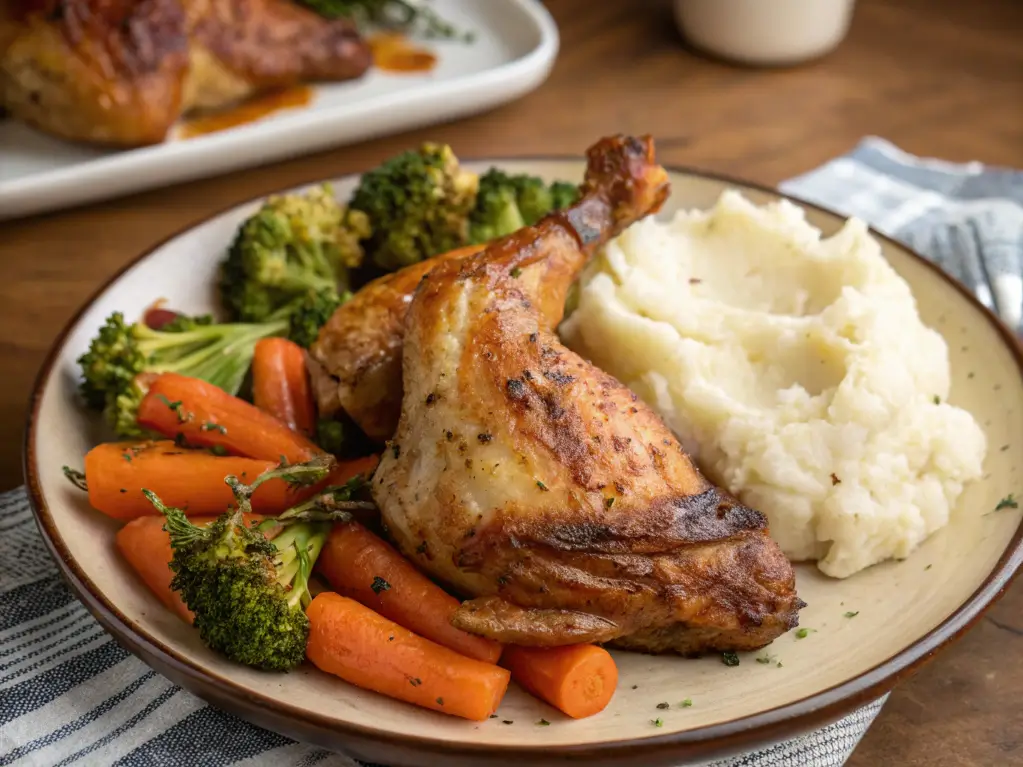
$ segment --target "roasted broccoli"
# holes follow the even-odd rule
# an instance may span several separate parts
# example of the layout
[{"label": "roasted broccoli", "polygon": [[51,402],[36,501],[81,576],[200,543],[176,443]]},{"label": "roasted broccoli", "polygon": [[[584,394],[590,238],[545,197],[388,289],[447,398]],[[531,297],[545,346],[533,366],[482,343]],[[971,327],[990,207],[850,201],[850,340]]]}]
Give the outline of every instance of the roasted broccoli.
[{"label": "roasted broccoli", "polygon": [[309,578],[333,521],[347,521],[353,508],[365,508],[371,504],[351,500],[362,479],[327,491],[253,528],[245,525],[244,514],[251,511],[251,495],[266,480],[280,478],[295,486],[312,485],[327,476],[335,462],[326,456],[304,464],[283,465],[260,475],[247,486],[234,477],[227,477],[238,504],[206,528],[191,524],[181,509],[167,507],[152,491],[142,490],[148,499],[166,518],[165,530],[169,531],[173,556],[170,566],[175,573],[171,584],[194,615],[194,624],[205,644],[232,660],[264,670],[287,671],[303,662],[310,624],[303,610],[311,600]]},{"label": "roasted broccoli", "polygon": [[525,226],[530,226],[551,211],[565,207],[573,203],[578,197],[578,188],[565,182],[558,182],[548,185],[539,177],[524,175],[510,175],[496,168],[492,168],[480,178],[476,204],[470,215],[469,240],[473,243],[482,243],[511,233]]},{"label": "roasted broccoli", "polygon": [[352,294],[347,291],[339,295],[332,287],[315,291],[309,291],[293,305],[289,315],[289,323],[288,338],[304,348],[308,348],[316,341],[320,329],[332,315],[337,308],[351,298]]},{"label": "roasted broccoli", "polygon": [[248,373],[257,341],[265,337],[287,334],[289,327],[288,319],[258,324],[235,323],[217,324],[209,316],[191,317],[180,316],[156,331],[142,322],[127,324],[121,312],[113,312],[93,340],[87,352],[77,359],[83,373],[79,389],[89,407],[103,411],[107,420],[119,435],[129,437],[144,435],[135,420],[138,406],[146,392],[147,374],[174,372],[202,379],[236,395]]},{"label": "roasted broccoli", "polygon": [[259,211],[242,224],[221,268],[220,285],[221,298],[232,319],[250,322],[263,322],[281,318],[290,312],[294,303],[310,291],[337,290],[347,288],[347,272],[362,262],[362,250],[358,242],[370,236],[368,219],[363,213],[346,209],[338,203],[327,184],[305,193],[270,197]]},{"label": "roasted broccoli", "polygon": [[429,38],[461,38],[470,42],[474,36],[470,33],[459,33],[454,26],[444,20],[432,9],[415,0],[300,0],[306,5],[319,14],[327,18],[352,18],[358,25],[369,24],[376,26],[421,34]]},{"label": "roasted broccoli", "polygon": [[449,146],[426,143],[418,150],[410,150],[391,158],[375,169],[364,174],[349,204],[350,211],[360,211],[368,217],[372,234],[361,242],[367,254],[379,268],[392,271],[465,244],[468,233],[468,216],[475,203],[478,180],[476,175],[460,168],[457,158]]}]

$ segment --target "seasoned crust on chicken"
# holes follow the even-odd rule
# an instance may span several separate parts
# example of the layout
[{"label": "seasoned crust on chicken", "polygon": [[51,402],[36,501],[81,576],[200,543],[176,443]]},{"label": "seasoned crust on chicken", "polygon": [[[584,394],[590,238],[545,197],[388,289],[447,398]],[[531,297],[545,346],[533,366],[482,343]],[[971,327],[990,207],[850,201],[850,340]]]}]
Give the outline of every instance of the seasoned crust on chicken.
[{"label": "seasoned crust on chicken", "polygon": [[278,88],[309,80],[342,80],[360,76],[371,64],[371,51],[348,20],[328,21],[288,0],[6,0],[0,7],[0,102],[13,116],[66,139],[130,146],[161,142],[177,119],[192,109],[222,107],[268,88]]},{"label": "seasoned crust on chicken", "polygon": [[403,551],[427,571],[473,598],[456,613],[455,625],[485,636],[531,646],[607,640],[631,648],[688,653],[759,648],[796,624],[799,607],[792,568],[768,534],[766,518],[708,483],[658,416],[623,385],[563,346],[553,331],[568,286],[590,251],[659,206],[669,191],[665,172],[653,162],[652,141],[618,137],[601,141],[589,150],[589,168],[580,203],[494,244],[473,258],[440,264],[423,279],[409,309],[403,355],[404,398],[399,428],[374,477],[373,491],[387,527]]}]

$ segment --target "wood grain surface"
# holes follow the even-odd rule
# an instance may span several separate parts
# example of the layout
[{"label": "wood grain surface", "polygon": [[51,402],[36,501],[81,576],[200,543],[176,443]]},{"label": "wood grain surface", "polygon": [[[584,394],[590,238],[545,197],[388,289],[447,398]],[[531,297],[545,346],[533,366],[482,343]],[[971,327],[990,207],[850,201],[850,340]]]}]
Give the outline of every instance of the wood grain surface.
[{"label": "wood grain surface", "polygon": [[[805,171],[851,148],[864,135],[884,136],[912,153],[959,161],[976,160],[1023,169],[1023,3],[1013,0],[860,0],[849,39],[834,54],[810,65],[775,71],[738,68],[689,53],[678,37],[665,2],[626,0],[549,0],[562,34],[562,51],[550,80],[533,94],[490,113],[462,121],[217,178],[145,193],[106,203],[0,225],[0,371],[0,490],[20,484],[22,435],[30,386],[51,341],[79,305],[119,267],[162,239],[226,206],[276,189],[365,168],[424,138],[451,143],[460,157],[578,153],[596,137],[618,131],[654,134],[662,162],[705,168],[771,184]],[[932,767],[1023,764],[1023,583],[1018,583],[973,631],[896,691],[850,761],[849,766],[922,765]]]}]

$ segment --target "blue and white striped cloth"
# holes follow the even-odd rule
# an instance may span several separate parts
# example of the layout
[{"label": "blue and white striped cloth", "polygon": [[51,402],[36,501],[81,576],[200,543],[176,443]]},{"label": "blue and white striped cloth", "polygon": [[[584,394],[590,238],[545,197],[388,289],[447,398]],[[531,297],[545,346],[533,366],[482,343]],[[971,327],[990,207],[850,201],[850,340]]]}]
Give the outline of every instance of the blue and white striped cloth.
[{"label": "blue and white striped cloth", "polygon": [[[0,495],[0,766],[95,765],[193,767],[305,767],[357,767],[351,759],[294,742],[223,713],[169,682],[113,642],[65,587],[41,540],[22,490]],[[978,296],[1018,329],[1023,306],[1023,173],[913,158],[880,139],[867,139],[849,155],[832,161],[816,171],[782,185],[785,191],[860,217],[927,254],[975,290]],[[879,700],[831,726],[777,746],[726,761],[715,767],[837,767],[843,764],[884,703]]]}]

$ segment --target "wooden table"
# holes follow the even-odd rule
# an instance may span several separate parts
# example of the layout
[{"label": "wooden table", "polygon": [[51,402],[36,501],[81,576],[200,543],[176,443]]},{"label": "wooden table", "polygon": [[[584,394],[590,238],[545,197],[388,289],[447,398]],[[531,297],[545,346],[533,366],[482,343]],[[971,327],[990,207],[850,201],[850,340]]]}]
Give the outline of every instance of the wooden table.
[{"label": "wooden table", "polygon": [[[451,143],[460,156],[578,153],[595,138],[614,131],[654,134],[662,162],[696,166],[773,184],[849,150],[865,134],[881,135],[916,154],[1023,167],[1023,5],[1015,0],[861,0],[850,37],[836,53],[812,65],[783,71],[764,71],[732,67],[692,55],[680,44],[665,3],[624,0],[552,0],[549,4],[563,32],[562,54],[548,83],[522,100],[476,118],[275,165],[43,217],[0,225],[0,329],[0,427],[0,489],[19,485],[22,429],[30,386],[49,344],[75,309],[117,268],[166,236],[228,205],[272,190],[364,168],[424,138]],[[1019,583],[966,638],[897,690],[849,763],[853,767],[1023,764],[1023,583]]]}]

